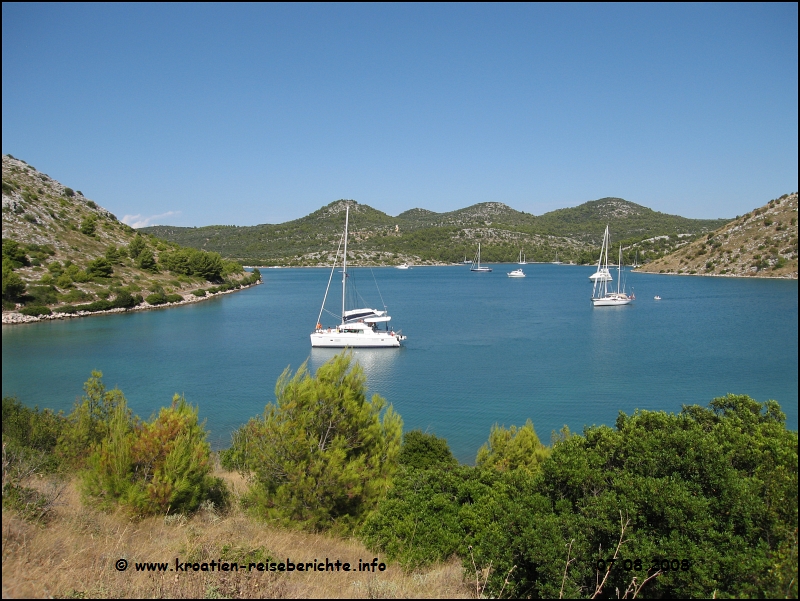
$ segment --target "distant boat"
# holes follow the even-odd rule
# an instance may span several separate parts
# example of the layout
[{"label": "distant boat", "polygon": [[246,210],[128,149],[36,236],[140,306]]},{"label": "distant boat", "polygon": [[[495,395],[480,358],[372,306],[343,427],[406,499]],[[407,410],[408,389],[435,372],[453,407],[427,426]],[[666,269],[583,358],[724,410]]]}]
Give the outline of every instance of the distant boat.
[{"label": "distant boat", "polygon": [[555,257],[555,261],[554,259],[553,264],[557,264],[559,265],[563,263],[558,259],[558,252],[556,249]]},{"label": "distant boat", "polygon": [[632,266],[630,266],[634,269],[635,269],[641,266],[638,263],[638,249],[636,252],[635,260]]},{"label": "distant boat", "polygon": [[[622,269],[622,247],[620,244],[618,267],[618,271],[617,292],[608,291],[608,282],[611,279],[599,278],[594,281],[593,289],[591,298],[593,306],[619,306],[629,304],[635,297],[626,295],[620,288]],[[605,232],[600,258],[598,262],[598,273],[608,272],[608,252],[610,245],[610,240],[609,229],[607,225]]]},{"label": "distant boat", "polygon": [[472,260],[468,260],[466,256],[465,255],[463,262],[463,264],[472,264]]},{"label": "distant boat", "polygon": [[477,252],[475,257],[472,262],[472,266],[469,271],[483,273],[492,272],[492,269],[487,267],[481,267],[480,262],[480,257],[481,253],[480,248],[480,244],[479,242]]},{"label": "distant boat", "polygon": [[522,269],[517,269],[507,273],[508,277],[515,278],[522,278],[526,277],[526,276]]},{"label": "distant boat", "polygon": [[[519,256],[518,263],[518,264],[522,265],[526,265],[527,264],[525,256],[522,249],[521,248]],[[522,270],[518,270],[516,271],[520,271]]]},{"label": "distant boat", "polygon": [[396,269],[400,269],[405,270],[410,269],[410,267],[408,264],[404,263],[403,264],[395,266]]},{"label": "distant boat", "polygon": [[654,300],[661,300],[661,297],[659,295],[655,295],[657,296],[654,296]]}]

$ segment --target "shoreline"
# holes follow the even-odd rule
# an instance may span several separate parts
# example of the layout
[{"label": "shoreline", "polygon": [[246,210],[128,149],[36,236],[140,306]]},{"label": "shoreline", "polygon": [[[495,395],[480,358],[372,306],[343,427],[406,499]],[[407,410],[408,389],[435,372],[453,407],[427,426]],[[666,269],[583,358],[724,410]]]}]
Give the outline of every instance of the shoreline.
[{"label": "shoreline", "polygon": [[105,315],[138,311],[153,310],[181,306],[209,300],[218,296],[235,293],[263,283],[263,279],[256,282],[240,288],[212,293],[208,293],[202,297],[185,298],[181,301],[152,305],[145,301],[137,306],[130,308],[117,308],[94,312],[84,311],[73,313],[54,313],[50,315],[34,316],[23,315],[17,311],[2,311],[2,326],[25,324],[47,321],[53,321],[98,315]]}]

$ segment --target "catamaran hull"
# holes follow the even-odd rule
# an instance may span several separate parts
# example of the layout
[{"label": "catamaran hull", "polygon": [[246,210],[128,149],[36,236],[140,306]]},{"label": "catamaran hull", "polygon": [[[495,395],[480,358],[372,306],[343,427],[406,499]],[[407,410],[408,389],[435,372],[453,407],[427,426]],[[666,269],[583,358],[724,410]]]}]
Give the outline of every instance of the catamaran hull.
[{"label": "catamaran hull", "polygon": [[620,306],[629,304],[633,300],[629,298],[625,299],[613,298],[600,298],[598,299],[592,299],[593,306]]},{"label": "catamaran hull", "polygon": [[395,348],[400,347],[400,340],[405,337],[388,333],[371,334],[362,334],[342,333],[334,331],[330,333],[324,332],[311,334],[311,347],[340,348]]}]

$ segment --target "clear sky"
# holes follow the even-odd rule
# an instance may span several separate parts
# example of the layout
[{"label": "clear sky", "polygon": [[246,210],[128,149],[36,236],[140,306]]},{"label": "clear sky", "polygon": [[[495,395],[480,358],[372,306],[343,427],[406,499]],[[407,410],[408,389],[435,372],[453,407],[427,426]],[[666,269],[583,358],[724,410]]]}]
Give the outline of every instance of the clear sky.
[{"label": "clear sky", "polygon": [[663,212],[698,218],[734,217],[798,187],[798,4],[438,4],[428,5],[34,4],[2,3],[2,152],[14,155],[99,203],[132,225],[276,224],[303,216],[338,198],[351,198],[393,215],[418,206],[440,212],[495,200],[536,215],[607,196],[617,196]]}]

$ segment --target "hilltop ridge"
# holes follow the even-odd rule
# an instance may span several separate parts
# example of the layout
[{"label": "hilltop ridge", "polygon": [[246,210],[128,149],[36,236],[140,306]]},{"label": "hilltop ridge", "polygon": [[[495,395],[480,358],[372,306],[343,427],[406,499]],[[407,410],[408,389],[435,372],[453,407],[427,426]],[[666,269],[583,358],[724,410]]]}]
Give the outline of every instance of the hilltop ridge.
[{"label": "hilltop ridge", "polygon": [[210,226],[191,228],[167,226],[152,226],[141,230],[191,247],[214,251],[248,264],[302,266],[329,264],[344,224],[344,204],[350,203],[352,237],[348,250],[348,260],[373,265],[408,263],[417,264],[442,264],[460,262],[464,256],[472,256],[480,240],[484,258],[488,262],[514,261],[523,249],[529,261],[553,261],[557,252],[562,261],[580,263],[594,262],[606,223],[613,221],[615,240],[627,240],[629,245],[640,243],[642,252],[654,258],[672,249],[682,238],[699,236],[724,224],[727,220],[696,220],[659,213],[620,198],[605,198],[538,216],[516,210],[501,202],[484,202],[449,212],[439,213],[418,207],[401,213],[395,217],[353,200],[337,200],[304,217],[281,224],[265,224],[253,226]]}]

